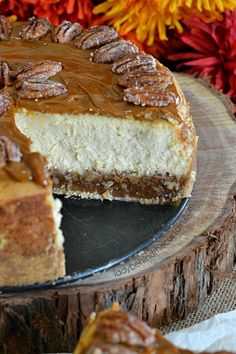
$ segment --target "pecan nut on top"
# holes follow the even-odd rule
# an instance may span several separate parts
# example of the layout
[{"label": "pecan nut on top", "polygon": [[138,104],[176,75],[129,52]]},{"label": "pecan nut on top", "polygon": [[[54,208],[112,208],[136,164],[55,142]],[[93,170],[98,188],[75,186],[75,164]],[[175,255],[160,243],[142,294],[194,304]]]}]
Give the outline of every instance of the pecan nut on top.
[{"label": "pecan nut on top", "polygon": [[73,23],[73,24],[69,21],[64,20],[60,25],[56,27],[52,33],[52,40],[55,42],[63,44],[72,42],[74,40],[81,34],[83,29],[81,25],[78,23]]},{"label": "pecan nut on top", "polygon": [[18,96],[19,98],[36,100],[39,99],[51,97],[56,96],[63,94],[67,92],[67,90],[66,86],[61,83],[52,81],[42,81],[34,82],[25,80],[21,82],[21,88],[18,92]]},{"label": "pecan nut on top", "polygon": [[0,40],[8,40],[10,37],[12,29],[12,26],[9,21],[8,18],[2,15],[0,15]]},{"label": "pecan nut on top", "polygon": [[3,88],[5,85],[9,85],[10,83],[10,78],[11,74],[10,69],[7,62],[3,61],[0,60],[0,88]]},{"label": "pecan nut on top", "polygon": [[131,87],[124,90],[124,101],[135,104],[136,105],[146,106],[159,107],[165,107],[170,105],[171,104],[176,104],[176,106],[179,102],[179,98],[174,94],[176,93],[166,90],[160,90],[157,86],[153,85],[155,86],[143,87]]},{"label": "pecan nut on top", "polygon": [[151,72],[131,73],[127,75],[121,75],[119,79],[118,80],[118,84],[121,86],[126,88],[131,87],[145,87],[155,85],[161,90],[165,89],[173,83],[173,74],[167,68],[163,67],[160,71],[159,68],[157,71]]},{"label": "pecan nut on top", "polygon": [[95,26],[91,28],[86,30],[77,38],[75,42],[75,46],[81,49],[88,49],[97,48],[108,43],[109,43],[118,38],[118,34],[115,29],[113,29],[107,26]]},{"label": "pecan nut on top", "polygon": [[151,72],[156,71],[156,69],[157,63],[155,58],[151,55],[144,53],[137,53],[133,54],[127,55],[118,60],[113,63],[112,67],[112,71],[118,74],[128,74],[133,72],[136,73],[147,72]]},{"label": "pecan nut on top", "polygon": [[4,166],[8,162],[20,162],[21,160],[22,154],[21,154],[19,146],[5,136],[0,136],[0,167]]},{"label": "pecan nut on top", "polygon": [[98,49],[93,53],[92,52],[93,60],[96,63],[113,63],[120,58],[129,54],[134,54],[138,52],[138,48],[135,44],[128,40],[121,39],[116,41],[115,41],[105,45]]},{"label": "pecan nut on top", "polygon": [[10,97],[8,93],[0,93],[0,116],[2,115],[9,110],[10,106]]},{"label": "pecan nut on top", "polygon": [[33,17],[29,18],[27,23],[23,26],[21,31],[20,34],[21,37],[26,40],[37,40],[46,35],[49,31],[51,26],[49,21],[46,19],[37,19],[36,17]]},{"label": "pecan nut on top", "polygon": [[59,62],[48,60],[44,60],[46,61],[36,62],[31,62],[21,66],[14,71],[12,75],[13,75],[13,77],[20,81],[25,80],[32,81],[30,82],[37,81],[45,81],[51,77],[56,75],[56,74],[62,70],[62,64]]}]

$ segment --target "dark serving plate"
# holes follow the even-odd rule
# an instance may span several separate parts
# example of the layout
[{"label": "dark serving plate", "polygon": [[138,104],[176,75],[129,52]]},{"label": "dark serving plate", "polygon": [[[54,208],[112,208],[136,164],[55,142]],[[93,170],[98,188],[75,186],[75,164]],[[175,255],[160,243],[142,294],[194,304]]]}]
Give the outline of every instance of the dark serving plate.
[{"label": "dark serving plate", "polygon": [[39,283],[31,285],[27,285],[7,287],[0,287],[0,291],[6,293],[18,292],[32,289],[43,288],[49,288],[73,282],[90,276],[100,271],[105,270],[114,266],[143,250],[162,237],[164,237],[165,232],[176,222],[188,203],[188,199],[184,199],[179,206],[142,205],[138,203],[129,203],[116,201],[112,202],[107,201],[83,200],[76,198],[68,198],[60,197],[63,204],[62,212],[63,216],[62,223],[62,228],[65,238],[66,276],[53,282]]}]

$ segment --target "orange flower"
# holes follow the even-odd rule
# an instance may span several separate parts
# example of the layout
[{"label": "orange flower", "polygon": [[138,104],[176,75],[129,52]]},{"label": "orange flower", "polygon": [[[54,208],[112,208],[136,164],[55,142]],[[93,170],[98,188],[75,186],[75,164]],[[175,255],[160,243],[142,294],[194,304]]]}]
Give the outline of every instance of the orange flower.
[{"label": "orange flower", "polygon": [[179,32],[183,32],[182,19],[197,14],[206,22],[213,21],[221,18],[221,14],[224,10],[236,8],[236,0],[107,0],[94,8],[93,13],[96,14],[103,14],[103,16],[96,21],[100,23],[106,22],[115,27],[122,36],[127,35],[134,30],[138,41],[142,42],[146,41],[148,45],[152,45],[156,36],[157,35],[162,41],[167,39],[166,28],[175,29]]}]

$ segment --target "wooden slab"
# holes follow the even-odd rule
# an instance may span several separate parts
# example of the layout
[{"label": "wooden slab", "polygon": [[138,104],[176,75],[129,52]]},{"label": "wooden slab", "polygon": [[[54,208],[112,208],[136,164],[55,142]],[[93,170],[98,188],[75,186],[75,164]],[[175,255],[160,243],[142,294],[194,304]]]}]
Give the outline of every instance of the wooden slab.
[{"label": "wooden slab", "polygon": [[127,262],[110,270],[78,283],[59,289],[29,292],[22,294],[0,295],[0,353],[32,353],[72,351],[87,317],[94,311],[99,311],[111,305],[113,301],[119,301],[123,310],[133,312],[153,326],[158,326],[176,319],[181,319],[205,302],[206,298],[219,284],[222,276],[230,275],[235,264],[236,234],[236,123],[230,109],[229,101],[209,88],[207,84],[192,77],[178,74],[177,77],[191,105],[191,111],[199,137],[198,154],[198,168],[197,179],[190,203],[180,219],[161,241]]}]

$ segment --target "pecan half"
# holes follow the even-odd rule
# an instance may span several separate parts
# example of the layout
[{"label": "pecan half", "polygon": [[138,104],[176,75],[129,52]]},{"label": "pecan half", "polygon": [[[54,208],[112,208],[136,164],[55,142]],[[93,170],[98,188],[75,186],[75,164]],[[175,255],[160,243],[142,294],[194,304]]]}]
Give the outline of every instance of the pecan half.
[{"label": "pecan half", "polygon": [[24,65],[16,69],[16,70],[12,75],[13,77],[18,79],[19,81],[26,80],[33,82],[36,81],[45,81],[49,78],[55,75],[62,70],[62,64],[59,62],[48,60],[44,60],[46,61],[36,62],[32,62]]},{"label": "pecan half", "polygon": [[7,162],[20,162],[21,160],[22,154],[21,154],[19,146],[5,136],[0,136],[0,167],[4,166]]},{"label": "pecan half", "polygon": [[118,84],[121,86],[126,88],[131,87],[140,87],[145,86],[143,87],[155,85],[160,89],[165,89],[170,85],[172,84],[173,80],[173,75],[170,71],[169,69],[165,68],[162,69],[154,72],[133,73],[131,73],[127,75],[122,75],[118,80]]},{"label": "pecan half", "polygon": [[78,38],[75,42],[75,46],[81,49],[87,49],[96,48],[108,43],[109,43],[118,38],[118,33],[113,29],[107,26],[95,26],[91,28],[84,31]]},{"label": "pecan half", "polygon": [[44,36],[49,32],[50,28],[50,22],[46,19],[38,19],[34,17],[30,17],[32,18],[29,18],[27,23],[23,26],[21,31],[20,34],[21,37],[26,40],[37,40]]},{"label": "pecan half", "polygon": [[154,332],[148,325],[129,314],[124,313],[119,311],[109,311],[106,315],[101,317],[97,325],[96,332],[105,342],[109,342],[115,344],[124,344],[128,346],[140,346],[146,348],[154,344],[155,344],[155,336]]},{"label": "pecan half", "polygon": [[10,83],[10,69],[7,62],[3,61],[0,60],[0,88],[2,88],[6,85],[9,85]]},{"label": "pecan half", "polygon": [[9,110],[10,104],[10,97],[8,93],[0,93],[0,116],[2,115]]},{"label": "pecan half", "polygon": [[12,27],[7,17],[6,17],[2,15],[0,17],[0,40],[8,40],[10,37],[12,29]]},{"label": "pecan half", "polygon": [[126,55],[130,54],[134,54],[138,52],[138,50],[137,46],[133,43],[131,41],[127,40],[120,39],[120,40],[107,44],[98,49],[92,54],[94,63],[112,63],[117,60]]},{"label": "pecan half", "polygon": [[132,103],[136,105],[147,106],[164,107],[174,103],[174,104],[178,104],[179,99],[178,98],[175,94],[176,93],[166,90],[161,90],[156,86],[151,86],[147,87],[140,87],[142,88],[134,87],[128,88],[124,90],[125,94],[123,100]]},{"label": "pecan half", "polygon": [[78,23],[73,23],[73,24],[69,21],[64,20],[60,25],[56,27],[52,34],[52,40],[55,42],[64,44],[67,43],[71,42],[77,37],[80,35],[83,29],[81,25]]},{"label": "pecan half", "polygon": [[[87,345],[81,346],[83,354],[93,354],[97,353],[102,354],[122,354],[149,353],[156,353],[155,349],[157,345],[156,340],[156,333],[148,325],[129,314],[118,311],[110,311],[108,310],[99,316],[92,324],[95,328],[92,338],[91,336],[86,338],[82,336],[83,341]],[[77,353],[81,353],[79,349]]]},{"label": "pecan half", "polygon": [[31,99],[38,99],[56,96],[63,94],[67,92],[67,90],[66,86],[61,83],[52,81],[45,81],[33,82],[25,80],[21,84],[21,88],[18,92],[18,97],[22,98]]},{"label": "pecan half", "polygon": [[118,60],[113,63],[112,67],[112,71],[118,74],[127,74],[132,73],[149,72],[156,71],[156,62],[155,58],[151,55],[144,53],[135,53],[137,54],[132,54],[125,56]]}]

